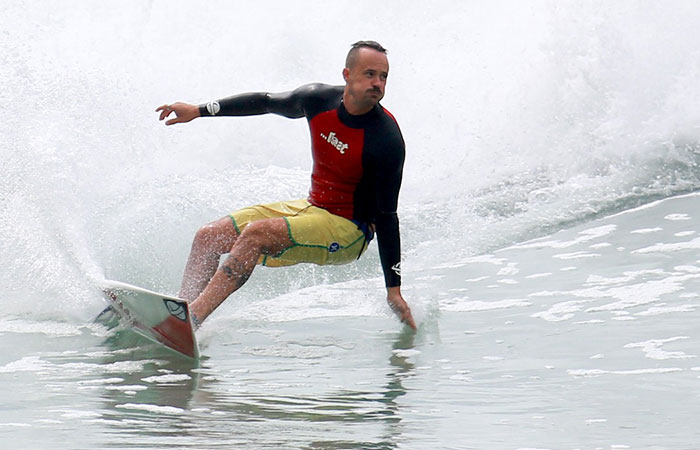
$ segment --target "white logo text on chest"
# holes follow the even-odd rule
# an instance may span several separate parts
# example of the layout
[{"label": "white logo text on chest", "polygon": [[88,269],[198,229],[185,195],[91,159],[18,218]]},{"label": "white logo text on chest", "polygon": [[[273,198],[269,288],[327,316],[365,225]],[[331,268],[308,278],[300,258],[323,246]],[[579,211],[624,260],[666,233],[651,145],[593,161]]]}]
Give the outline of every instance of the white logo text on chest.
[{"label": "white logo text on chest", "polygon": [[327,137],[324,133],[320,133],[320,136],[338,150],[341,154],[345,154],[346,150],[350,147],[348,144],[343,142],[338,139],[335,132],[330,132]]}]

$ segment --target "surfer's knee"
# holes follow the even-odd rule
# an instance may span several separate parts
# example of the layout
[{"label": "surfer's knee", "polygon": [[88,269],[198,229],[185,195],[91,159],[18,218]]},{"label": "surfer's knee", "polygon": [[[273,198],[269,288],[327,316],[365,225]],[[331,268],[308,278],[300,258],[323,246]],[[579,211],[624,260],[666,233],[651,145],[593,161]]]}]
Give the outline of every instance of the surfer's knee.
[{"label": "surfer's knee", "polygon": [[235,229],[232,225],[228,226],[225,222],[219,221],[215,221],[199,228],[195,234],[193,241],[193,247],[208,252],[216,252],[220,254],[227,253],[235,241],[237,237]]},{"label": "surfer's knee", "polygon": [[245,228],[241,234],[241,241],[254,248],[263,254],[273,254],[278,253],[288,247],[290,240],[288,234],[286,223],[283,219],[268,219],[261,220],[251,223]]}]

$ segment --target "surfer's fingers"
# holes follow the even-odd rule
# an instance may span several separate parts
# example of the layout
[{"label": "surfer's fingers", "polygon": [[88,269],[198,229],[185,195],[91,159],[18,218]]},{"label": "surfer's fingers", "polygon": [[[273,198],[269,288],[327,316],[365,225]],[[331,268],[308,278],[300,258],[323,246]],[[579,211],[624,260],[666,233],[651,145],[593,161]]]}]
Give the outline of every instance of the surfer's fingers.
[{"label": "surfer's fingers", "polygon": [[[175,115],[179,117],[181,115],[179,107],[180,103],[176,103],[171,105],[167,104],[161,106],[156,109],[156,112],[160,111],[160,115],[159,120],[163,120],[168,117],[171,113],[175,113]],[[166,125],[170,125],[167,122]]]},{"label": "surfer's fingers", "polygon": [[168,108],[165,108],[161,110],[159,109],[161,111],[160,113],[159,120],[161,121],[168,117],[173,111],[172,110]]},{"label": "surfer's fingers", "polygon": [[414,330],[418,330],[415,322],[412,316],[412,314],[409,309],[402,317],[401,322],[404,323],[410,327]]}]

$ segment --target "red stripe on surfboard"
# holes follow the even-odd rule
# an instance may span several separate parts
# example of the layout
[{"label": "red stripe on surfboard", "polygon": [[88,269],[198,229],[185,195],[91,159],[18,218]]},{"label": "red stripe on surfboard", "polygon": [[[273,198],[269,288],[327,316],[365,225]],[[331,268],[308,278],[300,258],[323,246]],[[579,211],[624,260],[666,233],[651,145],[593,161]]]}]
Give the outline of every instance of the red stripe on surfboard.
[{"label": "red stripe on surfboard", "polygon": [[189,321],[184,321],[171,315],[152,329],[160,335],[163,344],[177,351],[195,359],[195,343],[192,337],[193,332]]}]

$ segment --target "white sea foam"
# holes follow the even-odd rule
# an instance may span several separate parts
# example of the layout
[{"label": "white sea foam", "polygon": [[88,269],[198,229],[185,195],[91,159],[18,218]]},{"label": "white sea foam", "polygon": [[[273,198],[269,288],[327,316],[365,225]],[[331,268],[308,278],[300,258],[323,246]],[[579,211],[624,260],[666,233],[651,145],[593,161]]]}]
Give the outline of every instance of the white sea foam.
[{"label": "white sea foam", "polygon": [[520,271],[521,270],[517,267],[517,263],[514,263],[510,262],[504,267],[498,270],[497,275],[501,276],[508,275],[517,275]]},{"label": "white sea foam", "polygon": [[482,281],[491,278],[488,276],[484,276],[475,278],[467,279],[464,281],[469,283]]},{"label": "white sea foam", "polygon": [[532,279],[543,278],[548,277],[552,275],[552,272],[545,272],[541,273],[538,273],[529,275],[524,278],[528,279]]},{"label": "white sea foam", "polygon": [[188,375],[184,374],[166,374],[168,375],[153,376],[144,378],[141,380],[150,383],[173,383],[177,382],[190,380],[192,378]]},{"label": "white sea foam", "polygon": [[554,258],[566,260],[597,257],[601,256],[600,254],[587,252],[588,251],[579,251],[577,252],[557,254],[553,255],[553,259]]},{"label": "white sea foam", "polygon": [[249,346],[240,350],[241,353],[257,356],[262,356],[286,358],[293,358],[307,360],[320,359],[330,356],[333,352],[326,347],[306,347],[292,346],[280,344],[275,345],[259,346]]},{"label": "white sea foam", "polygon": [[693,250],[700,249],[700,238],[696,238],[690,241],[677,243],[659,243],[632,251],[633,254],[637,253],[641,254],[650,253],[668,253],[677,252],[685,250]]},{"label": "white sea foam", "polygon": [[102,416],[102,414],[94,411],[76,410],[71,409],[69,410],[55,410],[51,412],[60,414],[60,417],[67,419],[90,419],[97,418]]},{"label": "white sea foam", "polygon": [[586,285],[597,286],[629,285],[631,282],[640,278],[644,279],[650,276],[665,276],[668,274],[662,269],[644,269],[646,270],[630,271],[621,272],[620,276],[612,277],[608,277],[597,275],[589,275],[586,280]]},{"label": "white sea foam", "polygon": [[677,221],[690,220],[691,217],[687,214],[683,213],[679,213],[675,214],[670,214],[665,216],[664,219],[671,221]]},{"label": "white sea foam", "polygon": [[468,264],[479,264],[484,263],[496,265],[502,265],[506,261],[502,258],[498,258],[493,255],[489,254],[483,254],[485,255],[472,256],[465,258],[459,260],[454,262],[441,264],[434,267],[434,269],[446,269],[457,268],[462,267]]},{"label": "white sea foam", "polygon": [[683,289],[682,282],[699,277],[697,275],[687,275],[683,276],[673,276],[658,280],[651,280],[646,282],[635,284],[618,286],[596,292],[599,298],[605,298],[607,297],[618,300],[604,305],[589,308],[586,312],[610,311],[626,309],[648,304],[659,300],[661,296],[674,293]]},{"label": "white sea foam", "polygon": [[0,367],[0,373],[30,372],[40,372],[51,366],[51,364],[43,360],[37,356],[27,356],[29,357],[24,357],[19,360],[8,363]]},{"label": "white sea foam", "polygon": [[509,308],[531,306],[530,302],[520,299],[506,299],[504,300],[488,302],[484,301],[466,300],[464,301],[456,300],[452,303],[448,304],[444,303],[441,305],[441,309],[447,311],[473,312],[480,311],[485,311]]},{"label": "white sea foam", "polygon": [[422,353],[420,350],[414,349],[396,349],[392,351],[392,353],[400,357],[410,357],[418,355]]},{"label": "white sea foam", "polygon": [[593,377],[610,374],[613,375],[635,375],[658,374],[664,374],[668,373],[681,372],[683,368],[648,368],[646,369],[616,370],[588,369],[583,369],[567,370],[567,373],[574,376],[581,377]]},{"label": "white sea foam", "polygon": [[[64,375],[67,373],[72,373],[85,375],[90,374],[129,373],[142,370],[145,365],[150,364],[160,364],[162,361],[154,360],[150,360],[118,361],[107,364],[97,362],[93,363],[77,362],[58,363],[45,360],[38,356],[28,356],[0,367],[0,373],[27,372],[36,372],[42,374],[47,374],[54,373]],[[100,380],[88,380],[83,384],[100,383],[104,383],[109,384],[118,378],[110,378],[106,381]]]},{"label": "white sea foam", "polygon": [[42,334],[56,337],[80,335],[82,326],[74,324],[57,322],[45,321],[39,322],[16,319],[14,320],[0,320],[0,333],[5,332],[19,333]]},{"label": "white sea foam", "polygon": [[686,231],[679,232],[674,234],[674,236],[679,237],[685,237],[690,236],[696,233],[696,231],[690,230]]},{"label": "white sea foam", "polygon": [[116,391],[131,392],[144,391],[148,389],[148,387],[143,385],[107,385],[104,389],[108,391]]},{"label": "white sea foam", "polygon": [[573,301],[560,302],[553,305],[545,311],[538,312],[531,315],[531,317],[544,319],[545,321],[556,322],[568,320],[574,317],[575,313],[582,310],[585,305],[593,300],[571,300]]},{"label": "white sea foam", "polygon": [[83,385],[96,385],[111,384],[123,382],[125,380],[122,378],[115,377],[111,378],[98,379],[88,380],[82,380],[78,381],[78,384]]},{"label": "white sea foam", "polygon": [[566,241],[552,240],[538,240],[516,245],[511,248],[519,249],[544,248],[552,248],[557,249],[566,248],[579,245],[598,238],[608,235],[616,230],[616,225],[612,224],[609,224],[598,227],[587,229],[579,232],[577,237],[574,239]]},{"label": "white sea foam", "polygon": [[670,352],[662,350],[662,346],[671,342],[688,339],[688,336],[680,336],[664,339],[654,339],[636,343],[632,343],[625,345],[625,348],[639,348],[642,350],[646,357],[659,360],[672,359],[682,359],[695,358],[697,355],[689,355],[680,351]]},{"label": "white sea foam", "polygon": [[692,312],[696,310],[700,305],[696,304],[684,304],[686,305],[670,306],[661,306],[651,307],[644,311],[641,311],[635,314],[641,316],[654,316],[664,314],[676,313],[681,312]]},{"label": "white sea foam", "polygon": [[692,265],[682,265],[678,266],[674,266],[674,270],[676,271],[692,273],[700,273],[700,267]]},{"label": "white sea foam", "polygon": [[657,227],[653,227],[655,228],[647,228],[639,229],[631,231],[631,233],[636,234],[646,234],[658,232],[663,231],[663,228]]},{"label": "white sea foam", "polygon": [[590,425],[600,423],[605,423],[609,421],[606,419],[588,419],[584,422],[588,425]]},{"label": "white sea foam", "polygon": [[574,296],[582,299],[555,303],[545,311],[532,315],[552,321],[568,320],[573,317],[575,312],[580,311],[584,304],[607,299],[616,300],[612,302],[587,308],[585,312],[589,313],[607,311],[611,312],[620,311],[659,301],[662,296],[675,293],[683,289],[683,283],[689,280],[698,278],[698,274],[675,275],[656,280],[651,280],[630,285],[630,281],[642,276],[658,275],[662,272],[655,269],[650,271],[630,272],[624,277],[606,279],[601,277],[589,277],[589,281],[599,285],[595,287],[568,291],[540,292],[531,293],[528,297],[557,296]]},{"label": "white sea foam", "polygon": [[185,410],[181,408],[169,406],[163,406],[150,404],[130,403],[123,404],[119,404],[114,407],[118,408],[132,410],[143,411],[162,414],[171,415],[183,415],[185,412]]}]

